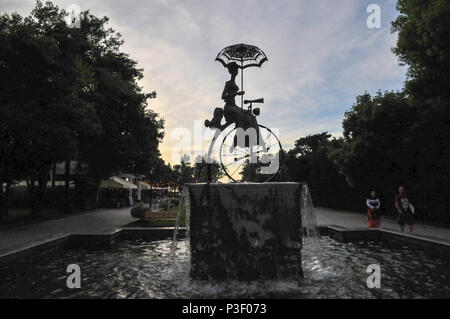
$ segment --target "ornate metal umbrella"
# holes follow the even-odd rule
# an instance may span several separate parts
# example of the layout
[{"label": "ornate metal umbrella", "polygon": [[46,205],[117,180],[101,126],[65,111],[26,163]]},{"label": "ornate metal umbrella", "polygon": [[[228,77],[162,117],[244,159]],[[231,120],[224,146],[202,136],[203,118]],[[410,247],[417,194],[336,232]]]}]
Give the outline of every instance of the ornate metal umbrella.
[{"label": "ornate metal umbrella", "polygon": [[[216,60],[222,63],[224,67],[233,62],[236,62],[241,70],[241,90],[243,91],[244,88],[243,83],[243,69],[250,67],[261,67],[264,62],[268,61],[268,59],[264,52],[259,48],[255,46],[241,43],[229,46],[225,48],[217,55]],[[243,96],[241,96],[241,107],[243,107]]]}]

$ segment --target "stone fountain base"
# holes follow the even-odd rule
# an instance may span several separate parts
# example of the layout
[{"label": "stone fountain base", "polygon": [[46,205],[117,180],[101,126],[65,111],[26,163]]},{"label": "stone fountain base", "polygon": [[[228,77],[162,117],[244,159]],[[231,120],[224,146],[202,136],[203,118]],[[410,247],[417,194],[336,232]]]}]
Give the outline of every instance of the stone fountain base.
[{"label": "stone fountain base", "polygon": [[242,183],[240,184],[188,184],[191,205],[190,218],[191,277],[195,279],[207,280],[223,280],[230,279],[247,281],[261,279],[297,279],[303,276],[301,265],[301,208],[300,204],[302,189],[307,184],[291,183],[270,183],[262,184]]}]

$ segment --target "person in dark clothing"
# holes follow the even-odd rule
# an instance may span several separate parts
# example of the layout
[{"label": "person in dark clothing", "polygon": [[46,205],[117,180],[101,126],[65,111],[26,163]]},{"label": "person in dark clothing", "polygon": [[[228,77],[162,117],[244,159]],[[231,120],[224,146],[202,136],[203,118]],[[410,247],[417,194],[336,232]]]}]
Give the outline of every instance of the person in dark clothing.
[{"label": "person in dark clothing", "polygon": [[398,214],[398,222],[403,233],[404,229],[404,224],[408,224],[410,228],[410,233],[414,232],[414,208],[411,204],[406,194],[406,190],[403,186],[399,186],[399,193],[395,197],[394,201]]}]

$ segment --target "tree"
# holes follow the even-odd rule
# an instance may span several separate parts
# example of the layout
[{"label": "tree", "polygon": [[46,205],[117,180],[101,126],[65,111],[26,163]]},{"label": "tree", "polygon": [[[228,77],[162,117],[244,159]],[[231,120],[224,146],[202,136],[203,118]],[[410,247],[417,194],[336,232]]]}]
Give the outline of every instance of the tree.
[{"label": "tree", "polygon": [[356,190],[360,198],[364,198],[371,189],[378,190],[380,194],[385,196],[387,207],[393,207],[393,198],[399,183],[409,182],[414,176],[415,164],[411,158],[412,144],[410,138],[411,127],[416,121],[416,109],[410,105],[404,93],[400,92],[387,92],[383,94],[379,92],[373,97],[366,93],[357,97],[357,101],[350,111],[346,112],[343,124],[343,130],[344,139],[339,151],[334,153],[332,157],[342,173],[346,176],[347,180]]},{"label": "tree", "polygon": [[170,183],[175,182],[176,182],[177,178],[177,175],[172,168],[170,163],[166,164],[163,159],[159,158],[156,163],[156,164],[152,169],[147,175],[147,179],[153,184],[154,183],[168,187]]},{"label": "tree", "polygon": [[295,143],[295,147],[287,153],[285,162],[286,172],[291,181],[300,182],[307,182],[315,204],[320,205],[338,208],[349,208],[349,198],[351,198],[352,190],[348,187],[345,179],[331,158],[330,154],[341,146],[342,140],[331,139],[331,135],[326,132],[318,134],[311,135],[298,139]]},{"label": "tree", "polygon": [[408,65],[408,79],[406,83],[406,89],[408,94],[419,100],[423,98],[443,99],[449,102],[450,96],[449,84],[450,74],[450,23],[450,3],[446,0],[433,0],[429,1],[413,0],[398,0],[397,5],[397,10],[401,13],[392,24],[392,28],[393,32],[398,32],[398,39],[396,47],[393,50],[404,64]]},{"label": "tree", "polygon": [[[196,162],[194,165],[194,181],[197,183],[205,183],[210,181],[214,182],[220,179],[224,174],[222,169],[220,165],[215,161],[209,165],[205,159],[207,155],[201,156],[199,155],[196,160]],[[210,176],[207,175],[210,174]]]},{"label": "tree", "polygon": [[[80,112],[86,113],[85,105],[72,96],[77,73],[72,62],[72,54],[66,39],[67,27],[63,20],[64,14],[48,2],[45,7],[38,1],[36,7],[32,12],[31,16],[24,19],[18,15],[2,15],[0,19],[2,27],[1,36],[4,46],[0,53],[1,69],[1,78],[2,114],[6,115],[2,120],[3,136],[7,136],[9,147],[14,148],[16,157],[9,158],[12,162],[21,158],[20,174],[27,179],[31,198],[32,211],[37,217],[42,207],[42,200],[49,177],[49,171],[52,163],[65,160],[75,149],[75,134],[74,127],[79,124],[77,116]],[[8,154],[2,154],[3,159]]]},{"label": "tree", "polygon": [[398,0],[397,7],[401,14],[392,24],[392,32],[398,32],[397,46],[393,49],[403,63],[408,65],[408,78],[405,84],[405,90],[410,102],[417,110],[417,119],[411,127],[412,152],[411,157],[414,161],[416,167],[414,183],[414,187],[421,190],[416,192],[417,201],[423,204],[422,211],[426,211],[430,218],[450,221],[450,215],[445,215],[446,209],[450,204],[450,171],[448,163],[450,162],[450,85],[450,22],[450,3],[445,0],[422,1],[416,0]]},{"label": "tree", "polygon": [[[50,2],[37,1],[36,6],[29,17],[23,18],[16,14],[10,16],[6,14],[0,15],[0,38],[2,45],[0,52],[0,97],[1,101],[0,138],[1,161],[0,174],[2,184],[1,201],[4,208],[8,187],[14,179],[27,178],[32,200],[32,212],[38,217],[52,164],[72,160],[87,163],[92,181],[97,186],[101,178],[109,177],[112,172],[124,171],[137,174],[144,174],[154,167],[160,156],[158,146],[163,136],[163,122],[156,113],[147,108],[147,99],[156,97],[156,92],[144,93],[137,83],[144,73],[128,55],[119,50],[124,41],[119,34],[106,26],[108,18],[97,18],[87,11],[82,13],[81,28],[68,28],[64,20],[66,13]],[[68,183],[66,183],[66,195],[68,195]],[[8,186],[4,191],[3,182]]]},{"label": "tree", "polygon": [[188,155],[184,155],[180,160],[180,164],[176,165],[174,165],[173,170],[176,175],[176,179],[177,185],[179,190],[181,190],[185,184],[194,182],[194,168],[191,166]]},{"label": "tree", "polygon": [[123,40],[120,34],[111,29],[106,27],[108,20],[107,16],[100,19],[86,12],[82,13],[81,26],[79,34],[84,49],[81,53],[82,59],[91,69],[94,75],[95,85],[89,95],[89,99],[95,106],[97,115],[100,119],[102,130],[101,134],[90,135],[85,133],[82,137],[81,159],[89,164],[91,175],[97,181],[108,176],[115,171],[125,171],[136,174],[145,174],[156,166],[160,156],[158,147],[163,137],[163,122],[156,113],[148,108],[147,100],[156,97],[156,92],[144,93],[137,83],[143,76],[143,70],[136,67],[137,63],[126,54],[120,51]]}]

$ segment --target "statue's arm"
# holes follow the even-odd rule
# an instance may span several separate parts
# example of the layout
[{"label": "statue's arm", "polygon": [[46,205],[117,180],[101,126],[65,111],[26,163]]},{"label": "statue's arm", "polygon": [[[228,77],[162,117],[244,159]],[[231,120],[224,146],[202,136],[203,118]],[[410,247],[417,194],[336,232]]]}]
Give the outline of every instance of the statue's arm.
[{"label": "statue's arm", "polygon": [[224,87],[224,89],[222,95],[222,99],[224,100],[230,96],[228,93],[227,86],[228,88],[228,83],[226,83]]},{"label": "statue's arm", "polygon": [[243,91],[239,91],[234,93],[230,93],[229,87],[229,83],[227,82],[225,85],[222,95],[222,99],[224,100],[230,97],[241,96],[239,95],[243,95],[246,93]]}]

